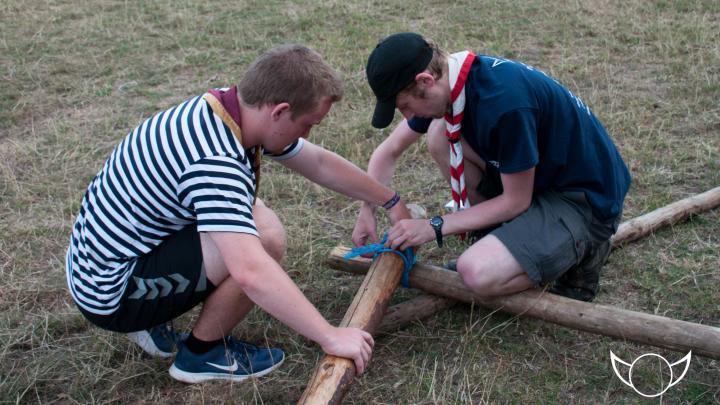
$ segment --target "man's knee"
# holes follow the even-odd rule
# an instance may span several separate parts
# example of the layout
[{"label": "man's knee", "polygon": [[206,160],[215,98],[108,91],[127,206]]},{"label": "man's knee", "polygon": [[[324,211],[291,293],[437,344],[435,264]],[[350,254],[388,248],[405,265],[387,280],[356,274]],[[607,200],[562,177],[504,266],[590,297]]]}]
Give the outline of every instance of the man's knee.
[{"label": "man's knee", "polygon": [[434,120],[429,127],[426,140],[429,153],[439,165],[448,160],[448,142],[445,136],[444,120]]},{"label": "man's knee", "polygon": [[222,257],[217,247],[209,234],[201,231],[200,236],[203,260],[202,265],[202,269],[205,273],[206,278],[214,285],[217,286],[228,277],[229,273]]},{"label": "man's knee", "polygon": [[497,282],[483,264],[467,255],[461,255],[457,262],[457,270],[465,285],[469,287],[474,292],[481,295],[493,295],[489,293],[497,288]]},{"label": "man's knee", "polygon": [[258,199],[253,210],[253,214],[257,229],[259,233],[262,246],[269,255],[279,263],[284,256],[286,247],[286,236],[284,228],[280,220],[274,212],[264,204],[262,200]]},{"label": "man's knee", "polygon": [[505,245],[495,236],[490,234],[476,243],[460,256],[457,263],[457,270],[464,283],[476,294],[489,297],[503,295],[532,287],[532,283],[519,263],[512,255]]},{"label": "man's knee", "polygon": [[286,234],[282,226],[274,226],[262,230],[260,237],[262,245],[266,252],[279,263],[281,262],[284,256],[286,247]]}]

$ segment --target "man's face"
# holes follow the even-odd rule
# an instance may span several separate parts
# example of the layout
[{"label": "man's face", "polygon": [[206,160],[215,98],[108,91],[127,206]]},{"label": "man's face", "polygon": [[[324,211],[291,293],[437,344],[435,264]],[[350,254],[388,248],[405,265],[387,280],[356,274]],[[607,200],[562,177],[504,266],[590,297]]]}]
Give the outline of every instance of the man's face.
[{"label": "man's face", "polygon": [[447,101],[437,92],[435,87],[430,87],[415,94],[411,91],[401,91],[396,97],[396,107],[406,119],[410,119],[414,117],[425,118],[443,118],[448,108]]},{"label": "man's face", "polygon": [[296,141],[299,137],[307,138],[312,127],[320,123],[330,110],[333,102],[329,99],[324,99],[314,110],[296,117],[292,119],[292,110],[289,108],[281,112],[277,120],[273,121],[273,125],[270,136],[263,145],[265,149],[273,153],[278,153]]}]

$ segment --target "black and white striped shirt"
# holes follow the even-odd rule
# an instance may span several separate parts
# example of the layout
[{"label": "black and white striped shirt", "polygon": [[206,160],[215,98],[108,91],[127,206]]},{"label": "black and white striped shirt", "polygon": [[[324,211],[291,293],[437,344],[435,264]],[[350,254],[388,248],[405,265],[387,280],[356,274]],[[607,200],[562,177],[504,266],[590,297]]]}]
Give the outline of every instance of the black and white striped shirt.
[{"label": "black and white striped shirt", "polygon": [[[252,204],[256,184],[251,161],[240,143],[202,97],[196,97],[149,118],[136,128],[117,146],[89,186],[73,229],[66,260],[68,285],[75,302],[87,311],[101,316],[113,313],[118,307],[137,258],[149,252],[170,235],[195,221],[199,232],[223,231],[258,234],[252,216]],[[277,161],[294,157],[301,149],[304,142],[302,138],[277,155],[268,155]]]}]

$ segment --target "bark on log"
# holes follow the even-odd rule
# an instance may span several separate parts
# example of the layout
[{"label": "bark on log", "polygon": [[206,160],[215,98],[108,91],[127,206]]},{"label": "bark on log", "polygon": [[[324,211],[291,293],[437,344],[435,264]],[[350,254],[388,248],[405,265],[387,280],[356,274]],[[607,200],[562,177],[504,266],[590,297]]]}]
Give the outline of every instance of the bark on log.
[{"label": "bark on log", "polygon": [[377,330],[377,334],[389,333],[403,327],[412,322],[426,318],[436,313],[454,306],[458,302],[452,299],[429,295],[422,295],[417,297],[395,305],[389,308],[385,314],[381,323]]},{"label": "bark on log", "polygon": [[[392,253],[381,253],[371,265],[368,259],[367,274],[354,299],[347,311],[340,326],[354,327],[362,329],[373,335],[376,331],[388,306],[389,301],[399,282],[404,268],[404,262],[399,255]],[[339,404],[347,392],[356,374],[354,362],[348,359],[334,356],[326,355],[317,366],[306,389],[298,403],[303,405],[330,404]]]},{"label": "bark on log", "polygon": [[[720,360],[720,328],[704,325],[602,305],[583,302],[537,290],[530,290],[512,295],[490,299],[482,299],[474,296],[462,282],[457,273],[439,267],[417,263],[410,274],[409,281],[411,287],[417,288],[429,293],[455,299],[469,303],[473,302],[494,310],[500,310],[514,314],[534,317],[574,329],[674,350],[686,353],[690,350],[695,354]],[[370,266],[370,259],[357,258],[346,261],[343,257],[350,249],[342,247],[335,247],[328,258],[329,266],[336,269],[361,274]]]},{"label": "bark on log", "polygon": [[720,206],[720,186],[700,194],[692,196],[655,210],[649,213],[622,223],[615,234],[612,239],[613,247],[617,247],[625,243],[629,243],[647,235],[659,228],[678,222],[687,218],[692,215],[713,209]]}]

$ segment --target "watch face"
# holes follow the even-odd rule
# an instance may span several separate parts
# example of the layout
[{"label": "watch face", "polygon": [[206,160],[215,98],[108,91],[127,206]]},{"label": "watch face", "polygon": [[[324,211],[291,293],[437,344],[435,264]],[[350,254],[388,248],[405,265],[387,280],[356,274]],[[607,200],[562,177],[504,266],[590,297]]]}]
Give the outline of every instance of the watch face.
[{"label": "watch face", "polygon": [[433,217],[432,219],[431,217],[430,223],[433,227],[437,227],[442,225],[443,221],[441,217]]}]

